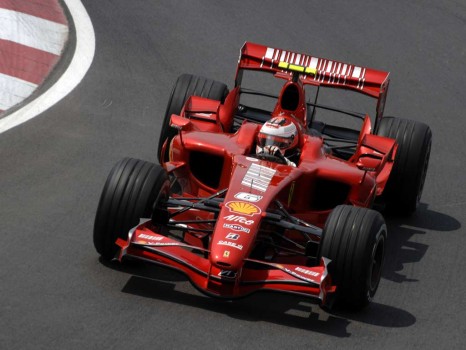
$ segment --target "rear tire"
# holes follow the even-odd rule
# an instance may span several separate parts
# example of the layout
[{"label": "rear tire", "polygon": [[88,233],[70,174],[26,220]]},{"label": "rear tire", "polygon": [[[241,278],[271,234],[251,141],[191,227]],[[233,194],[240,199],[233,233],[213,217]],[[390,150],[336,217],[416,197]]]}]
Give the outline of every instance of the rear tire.
[{"label": "rear tire", "polygon": [[127,239],[129,230],[138,224],[140,217],[150,218],[156,201],[160,193],[169,186],[167,172],[159,165],[135,159],[125,158],[117,163],[110,172],[101,195],[95,218],[93,238],[95,249],[106,260],[112,260],[119,248],[115,243],[118,238]]},{"label": "rear tire", "polygon": [[168,146],[166,150],[164,157],[161,157],[162,147],[167,139],[170,144],[171,139],[176,135],[177,131],[170,127],[170,119],[172,114],[179,115],[185,103],[190,96],[198,96],[220,101],[223,103],[228,93],[228,87],[223,83],[195,75],[183,74],[177,80],[173,88],[170,96],[162,125],[158,146],[158,158],[161,163],[163,159],[168,160]]},{"label": "rear tire", "polygon": [[331,212],[324,227],[319,257],[328,257],[331,261],[328,267],[330,277],[337,288],[334,301],[336,306],[356,311],[367,306],[375,294],[380,281],[385,253],[385,245],[387,237],[387,229],[382,215],[374,210],[346,205],[339,205]]},{"label": "rear tire", "polygon": [[423,189],[429,162],[432,139],[432,133],[430,127],[423,123],[410,120],[393,117],[383,117],[379,125],[377,131],[377,135],[396,139],[398,146],[394,164],[388,181],[381,198],[388,211],[404,215],[408,215],[415,211],[419,204]]}]

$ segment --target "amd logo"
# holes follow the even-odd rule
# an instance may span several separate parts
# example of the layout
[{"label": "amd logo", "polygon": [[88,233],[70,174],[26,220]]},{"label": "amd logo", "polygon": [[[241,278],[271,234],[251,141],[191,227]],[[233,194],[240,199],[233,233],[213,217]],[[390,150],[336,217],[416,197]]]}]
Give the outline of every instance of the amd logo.
[{"label": "amd logo", "polygon": [[219,276],[222,278],[235,279],[237,275],[237,272],[233,271],[226,270],[222,270],[218,275]]}]

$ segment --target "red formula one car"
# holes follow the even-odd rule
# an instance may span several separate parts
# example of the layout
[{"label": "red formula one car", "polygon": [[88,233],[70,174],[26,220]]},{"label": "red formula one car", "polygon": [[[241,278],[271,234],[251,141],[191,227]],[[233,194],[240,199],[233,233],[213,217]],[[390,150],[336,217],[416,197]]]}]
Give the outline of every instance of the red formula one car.
[{"label": "red formula one car", "polygon": [[[193,75],[181,75],[172,92],[162,126],[158,152],[160,165],[128,158],[117,163],[109,175],[101,196],[95,220],[94,243],[97,251],[105,260],[135,258],[175,269],[185,274],[196,288],[210,296],[233,299],[261,290],[288,292],[312,297],[323,306],[331,306],[335,301],[356,310],[366,306],[375,294],[381,277],[386,245],[387,229],[382,215],[371,208],[375,205],[404,214],[414,212],[419,202],[427,169],[431,144],[431,131],[427,125],[404,119],[383,116],[389,80],[385,72],[246,42],[241,50],[233,89],[229,91],[225,84]],[[376,100],[375,117],[321,104],[322,90],[368,96]],[[252,72],[281,85],[276,94],[245,88],[244,78]],[[343,116],[344,121],[357,121],[359,126],[355,128],[329,123],[336,116]],[[266,98],[271,103],[269,108],[255,105],[255,101]],[[272,85],[253,77],[252,82],[269,89]]]}]

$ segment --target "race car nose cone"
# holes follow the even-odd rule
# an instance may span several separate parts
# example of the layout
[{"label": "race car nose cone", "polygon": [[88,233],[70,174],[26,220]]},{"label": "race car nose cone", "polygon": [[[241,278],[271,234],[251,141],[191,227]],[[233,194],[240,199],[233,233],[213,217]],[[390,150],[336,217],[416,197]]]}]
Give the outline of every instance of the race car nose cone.
[{"label": "race car nose cone", "polygon": [[239,254],[234,251],[234,249],[228,249],[228,247],[216,247],[212,253],[210,259],[211,263],[215,266],[220,269],[233,270],[239,270],[242,266],[243,258],[242,254]]}]

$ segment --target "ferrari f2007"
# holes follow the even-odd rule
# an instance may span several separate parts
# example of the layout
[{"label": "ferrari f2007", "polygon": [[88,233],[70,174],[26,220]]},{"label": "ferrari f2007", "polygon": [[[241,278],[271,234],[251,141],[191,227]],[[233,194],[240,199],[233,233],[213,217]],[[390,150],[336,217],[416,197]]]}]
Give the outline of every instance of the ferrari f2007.
[{"label": "ferrari f2007", "polygon": [[[426,176],[431,145],[431,131],[427,125],[412,120],[383,116],[390,75],[383,71],[247,42],[242,48],[232,89],[217,81],[187,74],[181,75],[174,86],[161,127],[158,149],[159,164],[126,158],[116,164],[105,183],[95,218],[94,244],[97,251],[105,260],[133,258],[172,268],[185,274],[197,289],[210,296],[233,299],[262,290],[289,292],[312,298],[325,307],[336,303],[360,310],[371,301],[379,285],[386,248],[387,229],[383,216],[374,207],[408,215],[417,209]],[[320,103],[321,94],[328,90],[368,97],[375,102],[374,116]],[[276,93],[266,91],[273,83],[262,83],[263,90],[247,88],[242,80],[250,73],[257,73],[281,85]],[[359,123],[357,128],[330,123],[332,116],[343,116],[343,120]],[[268,108],[254,102],[264,98],[271,102]]]}]

